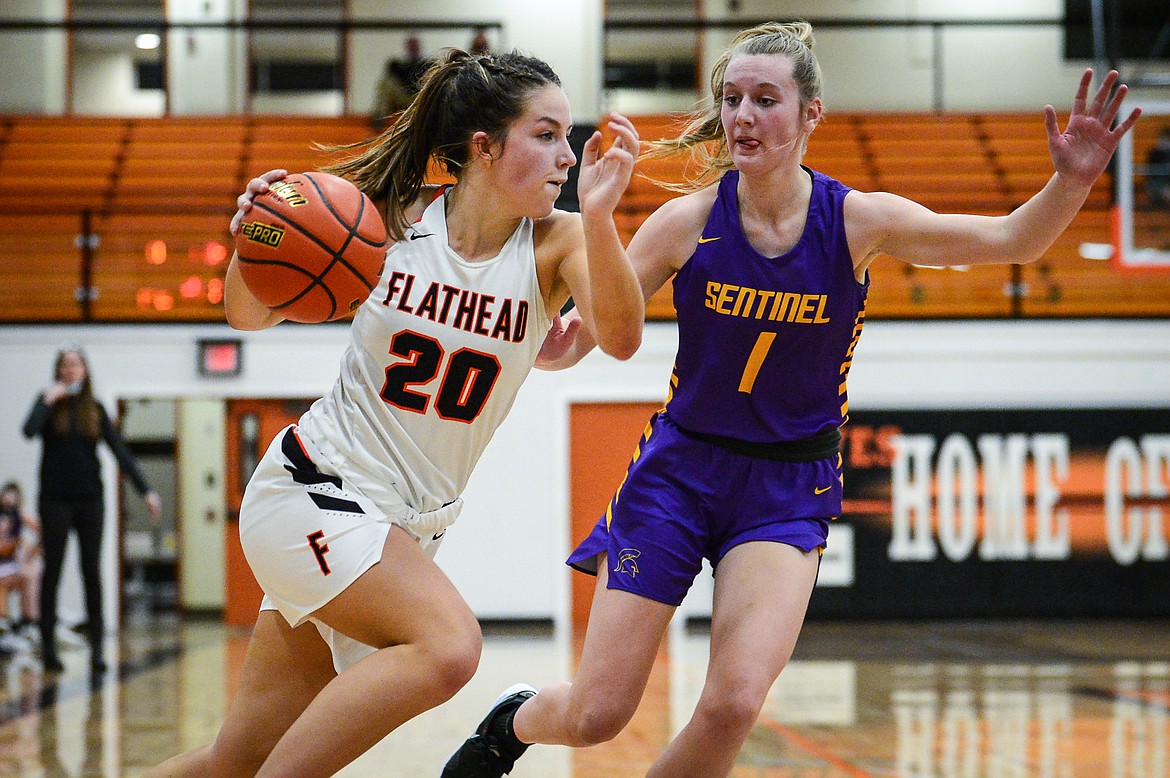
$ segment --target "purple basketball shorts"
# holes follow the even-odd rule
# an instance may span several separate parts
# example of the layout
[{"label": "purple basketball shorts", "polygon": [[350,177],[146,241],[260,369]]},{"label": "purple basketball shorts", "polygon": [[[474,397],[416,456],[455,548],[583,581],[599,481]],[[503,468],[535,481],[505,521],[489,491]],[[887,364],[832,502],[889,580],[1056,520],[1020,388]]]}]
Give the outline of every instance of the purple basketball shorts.
[{"label": "purple basketball shorts", "polygon": [[726,553],[735,546],[756,540],[784,543],[808,552],[826,546],[829,521],[841,514],[842,487],[838,456],[811,462],[774,461],[737,453],[684,434],[664,412],[651,420],[613,500],[588,537],[574,551],[566,562],[579,571],[596,574],[600,554],[606,554],[609,568],[608,588],[623,590],[677,607],[682,601],[706,557],[715,568]]}]

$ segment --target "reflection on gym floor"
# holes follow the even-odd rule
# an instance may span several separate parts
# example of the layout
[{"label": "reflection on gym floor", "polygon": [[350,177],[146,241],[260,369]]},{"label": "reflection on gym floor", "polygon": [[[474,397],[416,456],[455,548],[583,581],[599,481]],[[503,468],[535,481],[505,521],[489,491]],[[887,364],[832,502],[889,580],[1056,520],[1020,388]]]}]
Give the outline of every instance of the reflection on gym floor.
[{"label": "reflection on gym floor", "polygon": [[[905,778],[1170,778],[1170,623],[1163,621],[1004,621],[1000,622],[812,622],[806,626],[794,659],[776,686],[733,774],[747,778],[856,778],[886,776]],[[136,776],[159,760],[212,739],[231,696],[247,642],[247,632],[213,623],[155,616],[125,626],[120,642],[111,640],[107,656],[120,656],[118,667],[105,678],[90,680],[84,649],[62,651],[67,670],[57,677],[41,673],[34,646],[16,646],[0,660],[4,683],[0,703],[0,777],[36,778],[54,776]],[[571,668],[574,648],[542,628],[488,626],[481,668],[472,683],[447,704],[405,725],[340,774],[349,778],[436,776],[447,755],[468,733],[501,688],[523,679],[538,685],[564,678]],[[707,632],[702,624],[673,631],[634,723],[613,743],[579,751],[549,747],[534,747],[515,768],[512,778],[625,778],[642,774],[697,701],[706,662]]]}]

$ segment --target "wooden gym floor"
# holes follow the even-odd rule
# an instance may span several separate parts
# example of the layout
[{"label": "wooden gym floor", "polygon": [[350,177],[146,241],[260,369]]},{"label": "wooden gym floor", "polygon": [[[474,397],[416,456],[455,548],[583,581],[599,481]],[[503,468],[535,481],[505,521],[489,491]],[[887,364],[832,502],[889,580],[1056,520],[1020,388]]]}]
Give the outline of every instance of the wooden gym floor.
[{"label": "wooden gym floor", "polygon": [[[766,778],[934,778],[1170,778],[1170,621],[810,622],[739,759],[734,776]],[[118,668],[98,683],[86,677],[86,650],[78,644],[62,651],[67,670],[56,679],[41,674],[34,653],[23,649],[0,661],[0,776],[137,776],[158,760],[208,741],[218,728],[245,650],[248,631],[156,615],[132,619],[106,654],[119,657]],[[475,680],[449,703],[405,725],[340,774],[352,778],[437,776],[445,757],[465,737],[500,690],[521,679],[538,685],[563,678],[572,663],[573,647],[541,628],[487,625],[483,660]],[[674,630],[635,721],[617,741],[577,752],[562,748],[533,747],[513,771],[513,778],[624,778],[641,775],[692,708],[703,679],[707,634],[702,624]]]}]

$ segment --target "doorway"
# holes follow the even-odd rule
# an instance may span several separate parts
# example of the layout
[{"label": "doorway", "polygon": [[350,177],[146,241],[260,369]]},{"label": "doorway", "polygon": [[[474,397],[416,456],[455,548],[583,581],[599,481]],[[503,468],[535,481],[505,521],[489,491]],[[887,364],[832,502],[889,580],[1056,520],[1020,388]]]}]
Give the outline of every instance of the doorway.
[{"label": "doorway", "polygon": [[[574,403],[570,409],[571,538],[574,547],[588,535],[602,514],[624,476],[636,445],[652,414],[661,408],[661,403],[622,402],[618,403]],[[594,589],[595,578],[573,572],[571,589],[572,601],[572,631],[577,641],[584,636]]]},{"label": "doorway", "polygon": [[312,403],[311,399],[236,399],[227,402],[226,462],[227,518],[225,530],[225,623],[235,626],[249,626],[255,623],[263,594],[245,559],[239,539],[239,512],[245,488],[259,460],[274,437],[286,426],[296,422]]}]

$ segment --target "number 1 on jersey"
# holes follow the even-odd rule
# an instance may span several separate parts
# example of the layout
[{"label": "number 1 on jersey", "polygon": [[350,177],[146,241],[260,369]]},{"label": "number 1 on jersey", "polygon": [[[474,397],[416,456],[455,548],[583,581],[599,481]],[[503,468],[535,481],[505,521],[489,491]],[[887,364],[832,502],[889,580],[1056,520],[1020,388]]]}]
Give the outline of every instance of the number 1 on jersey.
[{"label": "number 1 on jersey", "polygon": [[776,336],[776,332],[761,332],[753,348],[741,377],[738,391],[750,394],[759,372]]}]

